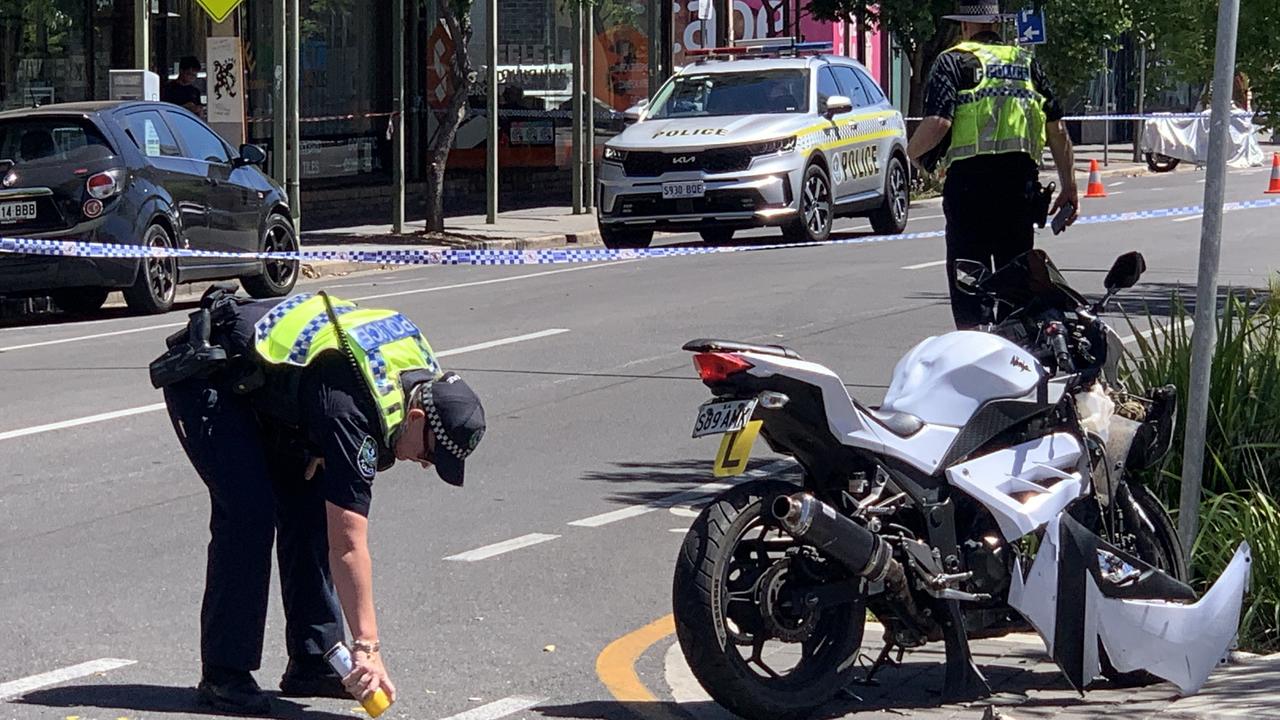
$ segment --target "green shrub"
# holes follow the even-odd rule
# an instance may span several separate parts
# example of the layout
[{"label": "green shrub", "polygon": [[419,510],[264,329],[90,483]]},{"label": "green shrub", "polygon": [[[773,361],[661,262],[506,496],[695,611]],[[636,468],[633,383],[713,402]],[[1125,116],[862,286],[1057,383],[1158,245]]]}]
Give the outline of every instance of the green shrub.
[{"label": "green shrub", "polygon": [[[1239,643],[1246,649],[1280,649],[1280,358],[1280,304],[1274,292],[1229,293],[1220,308],[1217,324],[1218,337],[1212,369],[1204,473],[1204,497],[1199,535],[1190,557],[1195,581],[1202,589],[1223,570],[1241,539],[1248,539],[1253,550],[1252,589],[1246,603]],[[1191,327],[1185,306],[1175,297],[1167,326],[1145,338],[1138,336],[1136,354],[1125,359],[1124,374],[1128,386],[1137,390],[1173,383],[1179,390],[1179,418],[1173,446],[1162,467],[1143,478],[1170,509],[1178,508],[1191,358]]]}]

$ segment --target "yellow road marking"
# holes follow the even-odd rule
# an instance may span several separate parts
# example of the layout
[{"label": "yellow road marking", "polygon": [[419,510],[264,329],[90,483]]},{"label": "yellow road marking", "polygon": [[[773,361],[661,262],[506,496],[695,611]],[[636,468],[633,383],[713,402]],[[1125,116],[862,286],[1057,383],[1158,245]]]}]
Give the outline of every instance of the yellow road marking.
[{"label": "yellow road marking", "polygon": [[667,615],[612,642],[597,656],[596,667],[597,675],[616,701],[627,704],[626,709],[636,715],[649,720],[688,720],[684,715],[659,702],[657,696],[643,684],[635,670],[635,664],[646,651],[661,640],[674,634],[674,615]]}]

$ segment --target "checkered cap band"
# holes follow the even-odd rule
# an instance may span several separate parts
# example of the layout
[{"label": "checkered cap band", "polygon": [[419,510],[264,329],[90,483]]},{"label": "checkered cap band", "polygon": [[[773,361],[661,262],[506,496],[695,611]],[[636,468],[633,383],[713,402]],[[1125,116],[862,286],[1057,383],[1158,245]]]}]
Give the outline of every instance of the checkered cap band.
[{"label": "checkered cap band", "polygon": [[419,395],[426,417],[438,444],[442,446],[458,459],[466,459],[471,453],[473,449],[464,449],[452,440],[445,430],[444,424],[435,405],[434,400],[430,391],[436,380],[419,384],[415,390]]}]

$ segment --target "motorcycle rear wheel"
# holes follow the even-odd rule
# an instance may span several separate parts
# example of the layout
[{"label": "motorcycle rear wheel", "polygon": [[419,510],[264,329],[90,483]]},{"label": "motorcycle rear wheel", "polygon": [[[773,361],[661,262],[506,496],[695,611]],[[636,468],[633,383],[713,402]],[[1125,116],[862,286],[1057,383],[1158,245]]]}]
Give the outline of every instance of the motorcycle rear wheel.
[{"label": "motorcycle rear wheel", "polygon": [[[865,604],[859,598],[845,604],[810,610],[787,603],[789,574],[807,578],[804,561],[786,557],[787,548],[798,548],[802,544],[764,521],[766,510],[777,495],[796,493],[798,486],[784,481],[764,480],[745,483],[725,492],[701,512],[686,536],[677,560],[673,586],[673,604],[677,638],[689,667],[708,694],[722,706],[748,720],[803,720],[853,681],[866,620]],[[768,598],[777,599],[776,615],[763,616],[759,599],[768,588],[774,588]],[[775,668],[794,659],[790,669]]]}]

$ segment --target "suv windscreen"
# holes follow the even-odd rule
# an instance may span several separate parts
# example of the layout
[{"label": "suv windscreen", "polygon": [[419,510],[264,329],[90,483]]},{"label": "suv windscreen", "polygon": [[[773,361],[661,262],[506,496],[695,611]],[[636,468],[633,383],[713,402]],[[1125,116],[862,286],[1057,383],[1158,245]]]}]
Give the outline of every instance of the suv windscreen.
[{"label": "suv windscreen", "polygon": [[664,119],[754,114],[803,113],[808,111],[808,70],[788,69],[759,72],[693,73],[673,77],[659,93],[647,119]]},{"label": "suv windscreen", "polygon": [[49,162],[83,162],[108,157],[114,154],[113,149],[94,125],[86,120],[78,118],[62,118],[42,116],[37,118],[0,121],[0,160],[11,160],[17,163],[42,161]]}]

